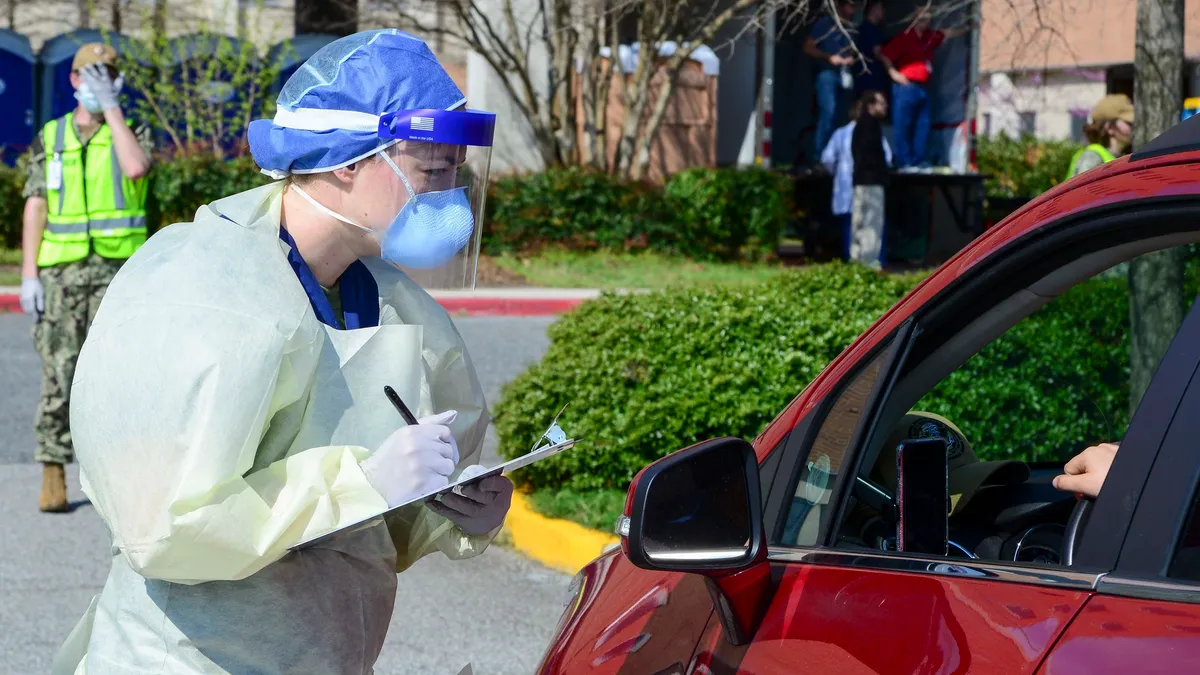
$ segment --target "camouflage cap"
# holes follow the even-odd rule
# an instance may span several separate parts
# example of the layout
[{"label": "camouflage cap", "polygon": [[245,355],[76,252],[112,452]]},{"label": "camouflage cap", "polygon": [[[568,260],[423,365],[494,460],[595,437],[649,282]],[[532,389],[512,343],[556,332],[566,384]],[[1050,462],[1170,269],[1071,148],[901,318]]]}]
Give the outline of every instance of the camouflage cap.
[{"label": "camouflage cap", "polygon": [[76,52],[72,65],[72,70],[77,71],[86,66],[96,63],[101,63],[115,67],[118,53],[109,45],[97,42],[84,44]]}]

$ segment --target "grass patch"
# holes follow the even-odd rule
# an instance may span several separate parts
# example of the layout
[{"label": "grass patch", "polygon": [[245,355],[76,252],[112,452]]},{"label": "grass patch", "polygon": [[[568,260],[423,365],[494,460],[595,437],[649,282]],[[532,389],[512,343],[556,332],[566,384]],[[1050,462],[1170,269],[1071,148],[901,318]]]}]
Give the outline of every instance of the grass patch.
[{"label": "grass patch", "polygon": [[19,286],[21,282],[20,267],[22,259],[22,252],[18,249],[11,249],[0,247],[0,286]]},{"label": "grass patch", "polygon": [[588,491],[577,491],[569,489],[538,489],[528,496],[530,503],[537,512],[548,517],[569,520],[599,531],[609,533],[613,532],[617,518],[622,514],[627,492],[611,489]]},{"label": "grass patch", "polygon": [[534,256],[524,257],[505,255],[494,259],[497,266],[519,275],[535,286],[558,288],[639,289],[656,289],[671,286],[731,284],[741,282],[750,283],[764,281],[782,273],[786,268],[778,263],[718,263],[693,261],[688,259],[649,252],[636,254],[603,252],[580,253],[565,251],[545,251]]}]

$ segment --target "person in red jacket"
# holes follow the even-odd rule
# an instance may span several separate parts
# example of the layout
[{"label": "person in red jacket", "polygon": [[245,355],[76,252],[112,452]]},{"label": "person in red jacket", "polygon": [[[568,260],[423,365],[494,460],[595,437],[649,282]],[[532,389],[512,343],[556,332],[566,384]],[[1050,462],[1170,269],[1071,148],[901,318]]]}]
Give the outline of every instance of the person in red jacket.
[{"label": "person in red jacket", "polygon": [[931,13],[927,7],[921,7],[909,28],[892,39],[880,52],[893,83],[893,144],[897,165],[901,169],[927,166],[926,145],[930,128],[930,104],[927,86],[931,79],[934,51],[946,40],[961,36],[970,30],[969,25],[944,31],[930,29]]}]

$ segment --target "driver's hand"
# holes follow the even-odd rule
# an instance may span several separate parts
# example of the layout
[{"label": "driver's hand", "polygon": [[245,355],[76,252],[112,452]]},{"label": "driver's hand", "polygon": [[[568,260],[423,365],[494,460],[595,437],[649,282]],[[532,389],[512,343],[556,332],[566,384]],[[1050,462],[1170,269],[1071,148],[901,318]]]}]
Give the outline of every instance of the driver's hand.
[{"label": "driver's hand", "polygon": [[1119,446],[1113,443],[1104,443],[1088,448],[1067,462],[1064,468],[1064,475],[1056,476],[1053,482],[1055,488],[1067,492],[1078,493],[1093,498],[1097,497],[1103,485]]}]

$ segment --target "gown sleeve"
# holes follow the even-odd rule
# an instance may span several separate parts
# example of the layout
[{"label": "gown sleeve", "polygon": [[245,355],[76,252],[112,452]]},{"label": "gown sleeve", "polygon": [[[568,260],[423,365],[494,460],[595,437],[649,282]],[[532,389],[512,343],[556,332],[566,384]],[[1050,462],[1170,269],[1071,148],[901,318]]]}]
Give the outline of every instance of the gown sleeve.
[{"label": "gown sleeve", "polygon": [[310,394],[321,343],[316,321],[292,320],[289,310],[261,315],[186,290],[196,277],[147,276],[136,273],[117,275],[89,333],[78,362],[71,400],[71,425],[86,492],[109,527],[115,545],[133,569],[146,578],[187,584],[245,578],[285,555],[290,545],[384,511],[386,504],[358,466],[369,450],[353,446],[314,447],[271,459],[257,456],[261,444],[278,412],[303,407]]}]

